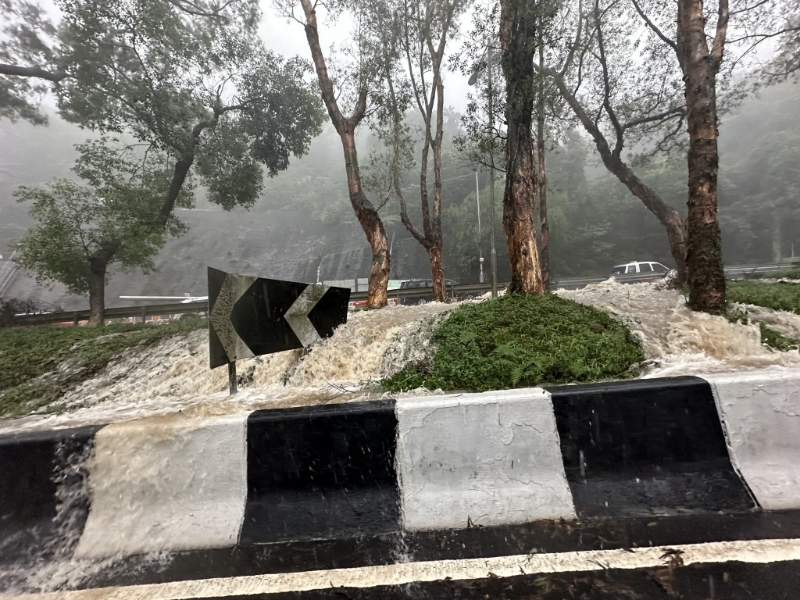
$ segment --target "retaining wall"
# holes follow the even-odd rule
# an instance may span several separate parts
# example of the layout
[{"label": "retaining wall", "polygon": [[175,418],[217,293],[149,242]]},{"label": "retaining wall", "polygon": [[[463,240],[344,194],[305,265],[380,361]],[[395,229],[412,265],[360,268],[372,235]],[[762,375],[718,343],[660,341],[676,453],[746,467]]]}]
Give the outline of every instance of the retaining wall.
[{"label": "retaining wall", "polygon": [[545,520],[712,514],[800,508],[800,375],[751,374],[702,378],[690,377],[424,397],[277,410],[197,420],[176,416],[106,426],[0,437],[0,561],[43,548],[69,529],[68,545],[78,558],[309,540],[332,540],[401,531],[449,529],[524,523]]}]

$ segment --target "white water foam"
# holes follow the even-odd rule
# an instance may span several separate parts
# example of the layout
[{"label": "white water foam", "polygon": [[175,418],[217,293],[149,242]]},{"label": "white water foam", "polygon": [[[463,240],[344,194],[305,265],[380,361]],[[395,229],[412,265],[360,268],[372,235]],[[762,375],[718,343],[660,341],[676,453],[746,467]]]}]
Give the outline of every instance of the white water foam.
[{"label": "white water foam", "polygon": [[[686,306],[686,299],[680,291],[662,288],[658,283],[622,284],[611,279],[579,290],[558,290],[558,295],[608,312],[625,324],[640,341],[647,358],[654,362],[644,377],[691,375],[771,368],[782,370],[789,368],[800,368],[800,353],[795,350],[784,352],[773,351],[762,344],[760,330],[757,324],[732,323],[723,317],[692,311]],[[750,316],[787,335],[800,339],[800,316],[791,313],[750,306],[744,306]]]},{"label": "white water foam", "polygon": [[155,345],[132,348],[108,365],[100,374],[69,391],[58,403],[67,411],[58,415],[36,415],[0,423],[0,432],[59,428],[88,424],[101,424],[180,412],[183,417],[202,417],[251,411],[257,409],[339,402],[381,397],[381,393],[370,391],[379,379],[397,373],[407,362],[422,360],[429,349],[429,338],[434,325],[447,312],[457,308],[457,304],[429,303],[424,305],[387,307],[378,311],[362,311],[351,314],[346,325],[339,327],[331,338],[322,341],[307,351],[297,350],[237,362],[241,390],[234,396],[228,396],[227,369],[208,369],[208,332],[200,331],[164,340]]}]

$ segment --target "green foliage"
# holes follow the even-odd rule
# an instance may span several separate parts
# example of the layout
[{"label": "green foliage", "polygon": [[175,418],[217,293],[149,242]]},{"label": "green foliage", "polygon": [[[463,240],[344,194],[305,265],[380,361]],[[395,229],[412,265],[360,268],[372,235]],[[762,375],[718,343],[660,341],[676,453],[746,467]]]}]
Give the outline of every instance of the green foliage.
[{"label": "green foliage", "polygon": [[766,283],[755,281],[728,281],[727,286],[727,301],[745,304],[751,304],[779,310],[794,312],[800,314],[800,285],[789,283]]},{"label": "green foliage", "polygon": [[543,296],[529,295],[506,296],[496,300],[462,306],[452,313],[433,333],[432,343],[437,347],[430,365],[410,365],[394,376],[381,382],[389,391],[397,391],[422,386],[432,389],[480,391],[539,385],[545,383],[584,382],[631,377],[638,373],[638,364],[645,360],[642,350],[625,327],[601,311],[548,294]]},{"label": "green foliage", "polygon": [[797,350],[800,346],[800,342],[797,340],[783,335],[775,330],[770,328],[763,323],[759,323],[762,343],[775,350],[780,351],[784,351]]},{"label": "green foliage", "polygon": [[75,386],[97,374],[113,359],[129,348],[151,345],[167,337],[184,334],[206,326],[205,320],[196,318],[186,320],[182,319],[166,325],[112,325],[102,329],[83,327],[33,327],[0,329],[0,417],[16,417],[36,412],[51,412],[64,409],[56,404],[61,396]]},{"label": "green foliage", "polygon": [[[0,62],[34,68],[45,67],[60,73],[57,86],[28,83],[45,77],[0,76],[0,105],[4,99],[4,84],[20,105],[0,110],[0,115],[36,119],[33,92],[50,89],[57,97],[61,117],[93,130],[129,135],[164,152],[189,169],[196,161],[202,182],[211,190],[209,198],[227,209],[236,205],[251,206],[261,193],[264,170],[270,177],[287,168],[290,155],[303,155],[313,135],[318,134],[323,117],[316,84],[309,80],[310,64],[300,59],[286,60],[265,48],[257,33],[261,14],[258,0],[215,1],[133,0],[57,0],[61,20],[58,27],[26,0],[1,0],[0,11],[14,15],[14,22],[5,30],[9,40],[0,44]],[[183,175],[176,170],[176,184],[182,183]],[[172,199],[166,198],[165,207],[172,209]]]},{"label": "green foliage", "polygon": [[[0,36],[0,63],[17,65],[25,67],[35,66],[55,72],[59,70],[57,48],[53,41],[57,32],[56,27],[49,17],[48,12],[36,3],[25,0],[0,0],[0,13],[3,23]],[[37,125],[47,124],[48,120],[46,114],[39,107],[41,97],[47,93],[51,86],[47,80],[22,77],[13,77],[0,75],[0,118],[9,118],[12,122],[21,118]]]},{"label": "green foliage", "polygon": [[[163,158],[155,151],[139,161],[129,153],[115,149],[105,140],[87,142],[77,146],[80,156],[73,170],[88,185],[81,185],[69,179],[58,179],[42,187],[19,186],[14,195],[19,202],[31,202],[30,214],[38,223],[21,238],[18,246],[20,266],[36,273],[39,281],[60,281],[74,294],[83,294],[89,290],[90,266],[99,254],[114,248],[108,264],[116,264],[123,270],[140,268],[146,271],[153,269],[152,259],[164,244],[167,234],[179,235],[185,227],[175,218],[169,219],[166,230],[152,227],[169,184],[169,174],[156,165],[163,165]],[[187,190],[180,196],[179,205],[191,206],[191,197]]]}]

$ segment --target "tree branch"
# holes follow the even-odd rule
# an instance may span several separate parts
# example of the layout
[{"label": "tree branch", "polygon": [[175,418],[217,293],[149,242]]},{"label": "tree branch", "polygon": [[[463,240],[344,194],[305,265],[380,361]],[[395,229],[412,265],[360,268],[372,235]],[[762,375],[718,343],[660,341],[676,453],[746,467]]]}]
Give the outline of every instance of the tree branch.
[{"label": "tree branch", "polygon": [[54,83],[58,83],[70,75],[64,71],[50,71],[37,67],[22,67],[22,66],[0,63],[0,75],[45,79]]},{"label": "tree branch", "polygon": [[643,124],[659,121],[678,116],[682,117],[685,113],[685,106],[678,107],[674,107],[663,112],[629,121],[622,125],[622,129],[625,130],[630,129]]},{"label": "tree branch", "polygon": [[637,0],[631,0],[636,10],[647,26],[649,28],[665,43],[669,46],[677,53],[678,51],[677,43],[662,32],[645,13],[640,6]]},{"label": "tree branch", "polygon": [[718,11],[718,18],[715,36],[713,42],[710,54],[716,72],[721,64],[724,52],[729,18],[729,9],[728,0],[719,0]]}]

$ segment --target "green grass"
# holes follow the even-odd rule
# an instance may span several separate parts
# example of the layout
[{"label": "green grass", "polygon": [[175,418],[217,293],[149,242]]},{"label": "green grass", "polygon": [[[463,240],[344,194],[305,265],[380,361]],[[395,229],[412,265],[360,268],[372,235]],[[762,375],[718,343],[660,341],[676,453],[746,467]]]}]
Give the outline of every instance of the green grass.
[{"label": "green grass", "polygon": [[18,417],[35,412],[46,412],[57,410],[52,406],[69,389],[95,375],[119,354],[131,347],[152,344],[164,338],[187,333],[206,326],[206,320],[188,315],[177,321],[163,325],[113,325],[101,328],[40,326],[0,329],[0,418]]},{"label": "green grass", "polygon": [[800,313],[800,285],[791,283],[760,283],[756,281],[728,281],[727,286],[727,302],[733,302],[756,305],[773,309]]},{"label": "green grass", "polygon": [[645,358],[639,345],[624,326],[604,312],[549,294],[543,296],[525,295],[508,296],[491,301],[459,307],[434,331],[431,340],[436,349],[431,360],[421,364],[411,364],[395,375],[382,381],[382,385],[390,391],[400,391],[423,386],[431,389],[480,391],[539,385],[543,383],[584,382],[634,377],[640,371],[638,366]]}]

